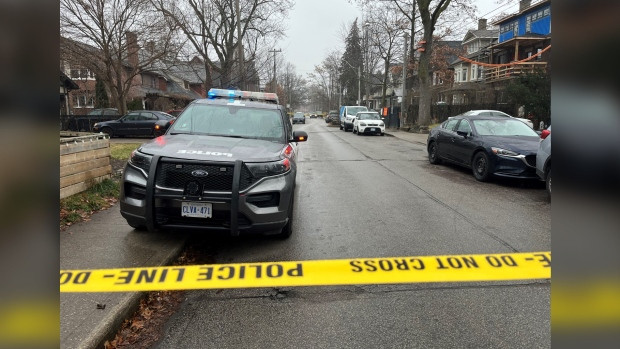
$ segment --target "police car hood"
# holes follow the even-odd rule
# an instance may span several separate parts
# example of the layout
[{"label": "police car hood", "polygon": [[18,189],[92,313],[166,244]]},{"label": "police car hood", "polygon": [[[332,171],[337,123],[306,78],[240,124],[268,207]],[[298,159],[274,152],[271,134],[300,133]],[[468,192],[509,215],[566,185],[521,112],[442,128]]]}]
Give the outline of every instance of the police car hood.
[{"label": "police car hood", "polygon": [[286,145],[284,144],[265,140],[245,138],[237,138],[217,136],[176,134],[178,135],[166,135],[156,138],[140,147],[139,151],[147,154],[156,155],[167,157],[209,161],[230,161],[241,160],[245,162],[259,162],[274,161],[280,159],[282,152]]}]

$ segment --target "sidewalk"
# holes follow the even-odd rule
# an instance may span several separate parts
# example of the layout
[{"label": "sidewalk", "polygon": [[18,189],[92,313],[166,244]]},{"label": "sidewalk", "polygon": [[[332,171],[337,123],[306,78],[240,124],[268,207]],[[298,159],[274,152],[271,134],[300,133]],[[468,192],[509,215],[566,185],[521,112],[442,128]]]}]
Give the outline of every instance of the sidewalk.
[{"label": "sidewalk", "polygon": [[397,130],[399,129],[386,128],[385,133],[386,135],[395,137],[412,143],[416,143],[426,145],[427,143],[428,134],[417,133],[413,133]]},{"label": "sidewalk", "polygon": [[[109,209],[94,214],[89,221],[76,224],[64,231],[60,232],[60,269],[66,270],[77,269],[91,269],[154,266],[166,265],[175,260],[184,246],[186,236],[180,233],[153,233],[134,231],[120,215],[119,205],[117,204]],[[105,340],[112,339],[124,321],[138,308],[139,302],[144,293],[140,292],[116,292],[112,293],[60,293],[60,348],[102,348]]]}]

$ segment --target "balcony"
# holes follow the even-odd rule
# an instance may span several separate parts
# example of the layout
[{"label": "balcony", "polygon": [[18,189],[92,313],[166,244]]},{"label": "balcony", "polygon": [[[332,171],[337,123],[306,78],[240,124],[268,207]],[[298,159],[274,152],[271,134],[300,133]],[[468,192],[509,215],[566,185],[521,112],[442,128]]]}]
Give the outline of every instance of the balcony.
[{"label": "balcony", "polygon": [[484,79],[486,83],[499,81],[513,78],[523,74],[532,73],[537,72],[535,71],[545,70],[547,66],[547,62],[529,62],[525,63],[518,63],[510,66],[506,66],[491,68],[486,68],[484,72]]}]

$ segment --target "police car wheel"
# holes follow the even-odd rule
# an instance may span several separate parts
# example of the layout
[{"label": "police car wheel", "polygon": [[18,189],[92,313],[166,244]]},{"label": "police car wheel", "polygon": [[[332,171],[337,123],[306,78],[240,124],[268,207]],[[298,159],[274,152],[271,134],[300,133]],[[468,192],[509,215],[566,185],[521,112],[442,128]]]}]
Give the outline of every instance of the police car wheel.
[{"label": "police car wheel", "polygon": [[294,197],[294,193],[292,193],[290,201],[288,211],[288,220],[287,224],[283,227],[280,233],[276,235],[277,238],[282,239],[287,239],[292,235],[293,217]]}]

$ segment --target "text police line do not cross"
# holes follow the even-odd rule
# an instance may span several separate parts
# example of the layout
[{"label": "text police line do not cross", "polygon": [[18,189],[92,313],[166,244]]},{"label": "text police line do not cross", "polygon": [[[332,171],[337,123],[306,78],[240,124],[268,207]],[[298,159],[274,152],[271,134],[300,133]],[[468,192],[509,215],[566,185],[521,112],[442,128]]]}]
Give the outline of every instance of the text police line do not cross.
[{"label": "text police line do not cross", "polygon": [[225,264],[157,267],[84,270],[60,270],[60,292],[112,292],[202,289],[340,285],[418,283],[431,282],[470,282],[535,279],[549,279],[551,275],[551,252],[526,253],[402,257],[278,262]]}]

